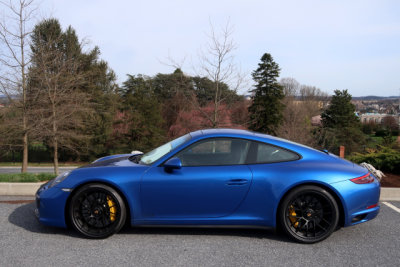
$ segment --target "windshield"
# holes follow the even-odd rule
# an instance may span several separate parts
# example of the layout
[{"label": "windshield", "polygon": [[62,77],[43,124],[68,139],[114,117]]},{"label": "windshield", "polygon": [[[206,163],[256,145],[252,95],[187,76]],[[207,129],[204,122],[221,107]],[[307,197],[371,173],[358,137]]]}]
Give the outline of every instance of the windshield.
[{"label": "windshield", "polygon": [[151,164],[159,159],[177,147],[181,145],[191,139],[191,138],[190,134],[187,134],[169,142],[151,151],[144,154],[141,158],[140,163],[148,165]]}]

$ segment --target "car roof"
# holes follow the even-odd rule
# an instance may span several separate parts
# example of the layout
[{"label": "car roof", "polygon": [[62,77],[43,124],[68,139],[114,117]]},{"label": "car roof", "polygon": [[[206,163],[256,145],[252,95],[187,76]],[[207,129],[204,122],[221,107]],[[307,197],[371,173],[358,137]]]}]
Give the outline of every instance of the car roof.
[{"label": "car roof", "polygon": [[239,129],[221,128],[215,129],[204,129],[200,130],[190,133],[191,137],[195,139],[201,139],[205,137],[228,137],[245,138],[254,140],[258,141],[267,142],[271,144],[293,150],[299,153],[303,152],[314,153],[318,154],[320,156],[325,153],[305,145],[288,140],[266,134],[255,132],[248,130]]}]

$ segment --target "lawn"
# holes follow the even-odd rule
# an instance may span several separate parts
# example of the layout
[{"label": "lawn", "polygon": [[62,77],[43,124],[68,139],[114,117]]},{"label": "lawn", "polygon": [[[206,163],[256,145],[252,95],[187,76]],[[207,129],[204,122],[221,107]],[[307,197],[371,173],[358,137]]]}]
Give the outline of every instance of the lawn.
[{"label": "lawn", "polygon": [[[81,166],[88,164],[89,163],[81,162],[73,162],[61,163],[60,161],[59,166],[60,167]],[[29,162],[28,166],[31,167],[53,167],[53,163],[46,162],[42,163],[33,163]],[[21,166],[21,162],[0,162],[0,167],[15,167],[15,166],[19,167]]]},{"label": "lawn", "polygon": [[14,173],[10,174],[6,173],[8,174],[0,174],[0,182],[38,182],[47,181],[52,179],[56,176],[55,174],[47,173],[37,173],[39,174],[33,173]]}]

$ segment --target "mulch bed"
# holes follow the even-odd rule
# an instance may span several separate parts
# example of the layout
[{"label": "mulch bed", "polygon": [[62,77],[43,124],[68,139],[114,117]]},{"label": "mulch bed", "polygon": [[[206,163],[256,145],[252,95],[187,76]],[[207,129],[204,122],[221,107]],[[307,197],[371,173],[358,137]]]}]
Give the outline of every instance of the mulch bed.
[{"label": "mulch bed", "polygon": [[393,174],[389,173],[385,173],[385,177],[382,178],[381,182],[381,186],[384,187],[400,187],[400,175]]}]

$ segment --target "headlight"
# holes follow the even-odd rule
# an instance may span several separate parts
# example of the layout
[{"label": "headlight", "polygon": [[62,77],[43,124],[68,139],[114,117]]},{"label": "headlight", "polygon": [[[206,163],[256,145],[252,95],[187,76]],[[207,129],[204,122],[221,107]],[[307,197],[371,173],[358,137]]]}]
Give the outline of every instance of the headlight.
[{"label": "headlight", "polygon": [[52,180],[52,181],[49,185],[48,187],[50,188],[57,185],[58,184],[68,177],[68,176],[70,173],[70,171],[66,171],[68,172],[65,172],[61,174]]}]

